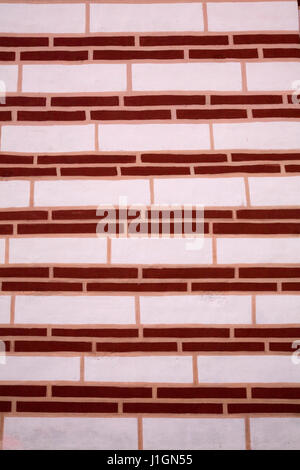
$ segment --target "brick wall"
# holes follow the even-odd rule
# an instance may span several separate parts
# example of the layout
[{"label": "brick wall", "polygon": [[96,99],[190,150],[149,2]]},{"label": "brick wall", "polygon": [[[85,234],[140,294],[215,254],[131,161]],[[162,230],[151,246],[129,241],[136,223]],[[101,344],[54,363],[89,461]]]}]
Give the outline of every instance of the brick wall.
[{"label": "brick wall", "polygon": [[[293,341],[300,339],[300,105],[293,97],[293,82],[300,79],[299,21],[297,0],[172,2],[164,3],[80,1],[76,2],[0,3],[0,79],[6,84],[6,96],[0,107],[0,337],[6,348],[6,364],[0,364],[0,438],[3,449],[75,448],[82,449],[300,449],[300,366],[292,362]],[[187,251],[185,239],[99,238],[96,233],[99,205],[117,204],[122,195],[132,204],[201,204],[205,207],[204,242],[201,250]]]}]

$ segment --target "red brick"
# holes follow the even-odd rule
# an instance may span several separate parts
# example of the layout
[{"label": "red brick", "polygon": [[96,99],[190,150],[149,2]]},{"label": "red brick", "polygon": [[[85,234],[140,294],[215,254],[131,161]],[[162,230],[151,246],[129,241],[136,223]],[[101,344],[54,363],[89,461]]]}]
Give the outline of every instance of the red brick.
[{"label": "red brick", "polygon": [[157,392],[157,398],[181,398],[185,399],[202,398],[246,398],[246,389],[241,387],[237,388],[238,387],[158,387]]},{"label": "red brick", "polygon": [[224,35],[196,36],[198,35],[168,35],[164,36],[140,36],[140,46],[165,46],[176,45],[174,46],[183,45],[228,45],[228,36]]},{"label": "red brick", "polygon": [[148,387],[129,387],[107,386],[75,386],[53,385],[52,388],[52,396],[57,397],[77,397],[82,398],[84,397],[95,398],[152,398],[152,389]]},{"label": "red brick", "polygon": [[55,50],[57,51],[50,50],[52,51],[29,51],[21,52],[21,60],[38,61],[80,61],[88,59],[88,51],[78,50],[79,51]]},{"label": "red brick", "polygon": [[273,44],[280,43],[278,44],[295,43],[299,43],[299,34],[239,34],[233,36],[234,44]]},{"label": "red brick", "polygon": [[86,403],[82,402],[59,402],[42,401],[38,402],[17,402],[17,412],[27,412],[50,413],[113,413],[118,411],[118,407],[117,403],[99,402],[90,402]]},{"label": "red brick", "polygon": [[281,170],[279,165],[270,164],[268,165],[226,165],[204,166],[194,167],[195,174],[216,174],[237,173],[254,173],[252,174],[261,173],[280,173]]},{"label": "red brick", "polygon": [[15,52],[1,51],[0,52],[0,61],[14,61],[15,59]]},{"label": "red brick", "polygon": [[117,176],[117,169],[114,167],[75,167],[71,168],[61,168],[60,171],[62,176],[87,176],[91,177],[108,176]]},{"label": "red brick", "polygon": [[228,404],[228,413],[261,413],[263,414],[268,413],[300,413],[300,404],[276,403],[240,403],[238,404]]},{"label": "red brick", "polygon": [[45,267],[0,267],[0,277],[39,277],[48,278],[49,276],[49,268]]},{"label": "red brick", "polygon": [[27,47],[48,46],[49,44],[49,39],[46,37],[15,37],[3,36],[1,37],[0,38],[0,47]]},{"label": "red brick", "polygon": [[150,328],[146,327],[143,331],[144,337],[164,337],[187,338],[201,337],[228,338],[229,336],[229,328],[211,328],[207,327],[199,328]]},{"label": "red brick", "polygon": [[204,105],[206,101],[205,95],[141,95],[139,96],[124,96],[124,104],[127,106],[149,106],[172,105]]},{"label": "red brick", "polygon": [[104,164],[127,163],[135,163],[136,159],[135,155],[96,155],[90,154],[92,155],[43,155],[38,157],[38,164]]},{"label": "red brick", "polygon": [[300,165],[285,165],[285,168],[286,172],[290,172],[292,173],[296,172],[296,173],[300,172]]},{"label": "red brick", "polygon": [[300,116],[300,110],[292,108],[293,109],[286,109],[282,108],[280,109],[276,109],[272,108],[274,109],[254,109],[252,110],[252,114],[254,118],[273,118],[271,117],[278,118],[299,118]]},{"label": "red brick", "polygon": [[20,396],[41,397],[45,397],[46,395],[47,388],[46,386],[34,385],[0,385],[0,395],[4,397],[5,396]]},{"label": "red brick", "polygon": [[300,397],[300,388],[298,387],[253,387],[251,392],[252,394],[252,398],[256,398],[285,399],[299,399]]},{"label": "red brick", "polygon": [[167,166],[163,167],[159,166],[135,166],[133,167],[125,167],[121,168],[121,175],[128,176],[141,176],[162,175],[190,175],[190,167],[173,167]]},{"label": "red brick", "polygon": [[112,352],[112,353],[116,352],[120,353],[125,352],[135,352],[139,351],[144,352],[177,352],[177,342],[135,342],[127,343],[119,342],[117,343],[97,343],[96,347],[98,352]]},{"label": "red brick", "polygon": [[169,283],[165,282],[166,283],[104,283],[87,283],[87,291],[90,292],[96,291],[95,292],[187,292],[187,283]]},{"label": "red brick", "polygon": [[213,224],[213,233],[218,234],[256,234],[254,235],[263,234],[300,234],[300,223],[235,223],[237,222],[229,223],[222,223],[218,222]]},{"label": "red brick", "polygon": [[0,164],[33,164],[33,156],[17,155],[9,155],[1,154],[0,157]]},{"label": "red brick", "polygon": [[191,163],[209,163],[226,162],[228,157],[224,154],[141,154],[141,161],[145,163],[157,163],[164,164],[175,163],[177,164],[182,163],[186,164]]},{"label": "red brick", "polygon": [[74,233],[96,233],[97,223],[86,223],[70,224],[48,223],[43,223],[39,224],[18,224],[18,234],[56,234],[63,233],[61,234]]},{"label": "red brick", "polygon": [[69,46],[73,47],[79,46],[77,47],[98,46],[134,46],[135,43],[134,36],[88,36],[84,37],[58,37],[54,38],[54,46]]},{"label": "red brick", "polygon": [[138,268],[116,267],[54,267],[54,277],[59,278],[82,278],[86,279],[101,278],[122,278],[126,279],[131,278],[137,278],[138,274]]},{"label": "red brick", "polygon": [[85,120],[85,111],[27,111],[19,111],[17,115],[18,121],[81,121]]},{"label": "red brick", "polygon": [[237,210],[236,214],[238,219],[300,219],[300,209],[293,209],[285,208],[283,209],[245,209]]},{"label": "red brick", "polygon": [[292,343],[290,342],[283,342],[285,343],[279,342],[271,342],[269,345],[269,347],[270,351],[283,352],[289,352],[291,353],[296,350],[294,349],[296,348],[292,348]]},{"label": "red brick", "polygon": [[68,292],[82,291],[82,284],[78,283],[49,282],[2,282],[2,291],[6,292],[7,291],[34,292],[32,291],[43,292],[41,291],[50,292],[58,292],[63,291],[65,292],[70,291]]},{"label": "red brick", "polygon": [[[27,106],[33,107],[38,106],[45,106],[46,104],[46,98],[42,97],[22,96],[6,96],[5,98],[5,102],[4,104],[0,104],[0,108],[2,106],[16,106],[20,107]],[[18,155],[17,158],[21,158]]]},{"label": "red brick", "polygon": [[143,268],[143,278],[158,279],[163,279],[174,278],[178,279],[209,278],[234,278],[234,268],[212,267],[191,267],[181,268]]},{"label": "red brick", "polygon": [[152,120],[171,119],[171,114],[170,110],[138,110],[134,111],[120,110],[122,111],[116,110],[99,110],[95,111],[91,111],[91,119],[94,120],[144,120],[144,119],[148,120]]},{"label": "red brick", "polygon": [[282,283],[282,290],[285,291],[299,291],[300,289],[300,282],[286,282]]},{"label": "red brick", "polygon": [[219,105],[238,104],[236,105],[243,104],[282,104],[282,95],[213,95],[210,97],[211,105]]},{"label": "red brick", "polygon": [[[95,328],[71,328],[73,329],[65,328],[52,328],[52,336],[80,337],[115,337],[119,338],[130,337],[138,337],[138,330],[131,328],[99,328],[93,327]],[[1,335],[1,328],[0,333]]]},{"label": "red brick", "polygon": [[47,336],[47,329],[45,328],[33,328],[27,327],[29,328],[11,327],[4,327],[0,328],[0,336]]},{"label": "red brick", "polygon": [[192,292],[199,291],[211,291],[220,292],[218,291],[225,292],[252,292],[250,291],[269,292],[276,291],[277,287],[276,283],[259,283],[251,282],[253,283],[247,282],[249,283],[243,282],[229,282],[212,282],[192,283]]},{"label": "red brick", "polygon": [[193,49],[189,51],[189,58],[192,59],[247,59],[258,58],[258,54],[257,49],[216,49],[215,50],[203,49],[201,50]]},{"label": "red brick", "polygon": [[242,278],[291,278],[300,277],[300,268],[294,267],[282,267],[284,268],[278,267],[248,267],[246,268],[239,268],[239,277]]},{"label": "red brick", "polygon": [[7,401],[0,401],[0,412],[10,412],[11,410],[11,402]]},{"label": "red brick", "polygon": [[[9,111],[0,111],[0,121],[11,121],[12,117],[11,116],[11,112]],[[1,52],[0,54],[0,61],[1,59]]]},{"label": "red brick", "polygon": [[180,119],[234,119],[247,118],[247,111],[243,109],[181,109],[176,111],[177,118]]},{"label": "red brick", "polygon": [[1,212],[0,210],[0,220],[44,220],[48,218],[48,214],[47,211],[35,210],[27,210],[29,211],[23,210],[25,211],[7,211]]},{"label": "red brick", "polygon": [[221,414],[223,410],[222,404],[208,403],[123,403],[123,411],[126,413],[162,413],[187,414],[185,413],[194,414]]},{"label": "red brick", "polygon": [[264,58],[300,58],[300,49],[298,48],[275,48],[265,49],[264,47],[263,52]]},{"label": "red brick", "polygon": [[137,60],[150,59],[157,60],[180,59],[184,59],[184,52],[180,50],[173,50],[169,49],[169,50],[113,50],[95,50],[93,54],[93,60]]},{"label": "red brick", "polygon": [[235,337],[260,338],[281,338],[279,337],[286,338],[298,338],[300,334],[300,328],[285,328],[281,327],[279,328],[235,328]]},{"label": "red brick", "polygon": [[23,167],[12,167],[8,168],[0,167],[0,176],[5,177],[27,177],[50,176],[57,176],[56,169],[54,168],[43,168],[27,167],[21,168]]},{"label": "red brick", "polygon": [[[69,97],[63,96],[56,97],[51,97],[51,106],[86,106],[90,107],[99,106],[115,106],[119,105],[119,96],[67,96]],[[81,39],[79,38],[73,38],[76,39]]]},{"label": "red brick", "polygon": [[286,160],[300,160],[300,153],[232,153],[232,160],[233,162],[242,161],[263,161],[261,160],[270,161],[278,161],[278,162]]},{"label": "red brick", "polygon": [[212,343],[202,342],[196,343],[192,342],[188,342],[182,344],[183,351],[203,351],[207,352],[211,351],[214,352],[218,351],[227,352],[236,352],[243,351],[256,352],[265,350],[264,343],[252,342],[230,342],[224,343],[216,342]]},{"label": "red brick", "polygon": [[15,341],[15,352],[53,352],[57,351],[76,352],[88,352],[92,350],[92,344],[87,342],[81,342],[59,341],[35,341],[30,340],[26,341]]},{"label": "red brick", "polygon": [[[13,225],[2,224],[4,225],[0,225],[0,234],[3,235],[13,234]],[[1,170],[0,173],[1,175]]]}]

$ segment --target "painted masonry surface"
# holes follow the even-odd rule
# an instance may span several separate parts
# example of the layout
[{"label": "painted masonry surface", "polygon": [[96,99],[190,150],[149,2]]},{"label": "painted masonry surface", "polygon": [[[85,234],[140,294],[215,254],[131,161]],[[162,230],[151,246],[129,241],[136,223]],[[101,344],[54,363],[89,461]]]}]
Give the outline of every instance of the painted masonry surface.
[{"label": "painted masonry surface", "polygon": [[[300,250],[300,61],[298,4],[296,0],[128,2],[81,0],[24,2],[0,2],[0,439],[2,449],[300,449]],[[178,211],[172,215],[170,235],[163,233],[163,219],[171,205]],[[186,212],[190,218],[190,232],[182,231]]]}]

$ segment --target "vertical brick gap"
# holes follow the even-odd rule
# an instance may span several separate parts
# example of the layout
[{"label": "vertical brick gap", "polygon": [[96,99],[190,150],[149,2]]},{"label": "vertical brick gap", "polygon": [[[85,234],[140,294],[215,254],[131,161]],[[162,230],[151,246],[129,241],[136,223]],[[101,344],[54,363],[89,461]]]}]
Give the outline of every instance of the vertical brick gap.
[{"label": "vertical brick gap", "polygon": [[139,416],[137,419],[138,435],[138,450],[143,450],[143,418]]},{"label": "vertical brick gap", "polygon": [[202,3],[203,15],[203,22],[204,30],[203,32],[207,33],[208,31],[208,19],[207,6],[206,2],[204,2]]},{"label": "vertical brick gap", "polygon": [[209,128],[210,142],[211,150],[215,150],[214,143],[213,129],[213,125],[210,121],[209,124]]},{"label": "vertical brick gap", "polygon": [[252,295],[251,298],[252,315],[252,324],[256,324],[256,295]]},{"label": "vertical brick gap", "polygon": [[192,359],[193,373],[193,381],[194,385],[197,385],[199,383],[198,378],[198,374],[197,359],[197,355],[192,355]]},{"label": "vertical brick gap", "polygon": [[130,62],[126,64],[127,82],[127,92],[132,92],[132,65]]},{"label": "vertical brick gap", "polygon": [[250,424],[250,420],[248,416],[246,416],[245,419],[245,440],[246,450],[251,450],[251,439]]},{"label": "vertical brick gap", "polygon": [[107,264],[111,264],[111,238],[109,237],[107,237]]},{"label": "vertical brick gap", "polygon": [[153,178],[149,178],[149,182],[150,196],[150,204],[154,204],[155,203],[154,186],[154,182]]},{"label": "vertical brick gap", "polygon": [[8,237],[6,237],[5,240],[5,257],[4,255],[5,260],[5,264],[9,264],[9,247],[10,241]]},{"label": "vertical brick gap", "polygon": [[246,203],[248,207],[251,206],[250,192],[249,185],[249,181],[247,176],[245,176],[244,179],[245,189]]},{"label": "vertical brick gap", "polygon": [[34,207],[34,181],[32,180],[30,181],[30,185],[29,202],[29,207]]},{"label": "vertical brick gap", "polygon": [[95,127],[95,151],[98,152],[99,152],[99,126],[96,122]]},{"label": "vertical brick gap", "polygon": [[241,68],[242,86],[242,91],[244,92],[248,91],[247,86],[246,66],[246,65],[245,61],[241,61]]},{"label": "vertical brick gap", "polygon": [[21,93],[22,91],[22,81],[23,71],[22,64],[18,64],[18,73],[17,88],[17,92]]},{"label": "vertical brick gap", "polygon": [[140,326],[141,325],[140,320],[140,299],[139,295],[136,295],[135,298],[135,315],[136,325]]},{"label": "vertical brick gap", "polygon": [[10,313],[10,324],[12,324],[12,326],[15,322],[15,304],[16,296],[14,295],[11,296]]},{"label": "vertical brick gap", "polygon": [[82,356],[84,355],[80,356],[80,382],[83,383],[84,383],[84,356]]},{"label": "vertical brick gap", "polygon": [[90,32],[90,4],[88,1],[85,5],[85,30],[86,34],[89,34]]}]

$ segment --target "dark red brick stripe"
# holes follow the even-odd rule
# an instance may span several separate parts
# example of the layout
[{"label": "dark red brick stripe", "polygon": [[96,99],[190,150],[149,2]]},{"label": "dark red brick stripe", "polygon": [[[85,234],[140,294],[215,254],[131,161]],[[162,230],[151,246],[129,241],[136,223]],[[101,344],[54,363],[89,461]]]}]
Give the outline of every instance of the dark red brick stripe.
[{"label": "dark red brick stripe", "polygon": [[89,36],[85,37],[54,37],[54,46],[86,47],[95,46],[134,46],[135,42],[134,36]]},{"label": "dark red brick stripe", "polygon": [[233,36],[234,44],[274,44],[278,43],[279,44],[283,44],[300,43],[300,39],[298,34],[238,34]]},{"label": "dark red brick stripe", "polygon": [[234,333],[234,337],[259,338],[298,338],[300,334],[300,328],[295,327],[285,328],[287,327],[268,328],[262,327],[264,328],[257,328],[253,327],[251,328],[247,327],[245,328],[235,328]]},{"label": "dark red brick stripe", "polygon": [[59,96],[57,97],[51,97],[51,106],[93,106],[91,107],[98,106],[119,106],[119,96]]},{"label": "dark red brick stripe", "polygon": [[103,402],[105,403],[97,402],[53,402],[49,401],[33,402],[23,402],[17,401],[17,412],[59,413],[111,413],[118,412],[118,403]]},{"label": "dark red brick stripe", "polygon": [[228,45],[229,43],[228,36],[224,35],[196,36],[198,35],[155,35],[151,36],[141,36],[139,39],[141,46],[169,46],[176,45],[174,46],[187,45]]},{"label": "dark red brick stripe", "polygon": [[134,352],[177,352],[177,342],[133,342],[129,343],[117,342],[119,343],[113,342],[115,343],[97,343],[96,348],[97,352],[109,352],[113,353]]},{"label": "dark red brick stripe", "polygon": [[46,396],[47,388],[46,386],[36,385],[17,385],[1,384],[0,387],[0,395],[4,397],[9,396],[18,396],[39,397],[44,397]]},{"label": "dark red brick stripe", "polygon": [[[52,397],[77,397],[81,398],[86,397],[95,398],[99,397],[100,398],[152,398],[152,389],[149,387],[134,387],[108,386],[77,386],[54,385],[52,388]],[[236,398],[235,396],[232,398]]]},{"label": "dark red brick stripe", "polygon": [[15,352],[53,352],[57,351],[64,352],[92,352],[92,344],[88,342],[52,341],[34,341],[30,340],[28,341],[15,341]]},{"label": "dark red brick stripe", "polygon": [[0,39],[0,47],[31,47],[48,46],[49,44],[49,39],[46,37],[21,37],[15,36],[17,37],[9,36],[1,36]]},{"label": "dark red brick stripe", "polygon": [[225,342],[227,343],[221,342],[197,342],[199,343],[192,342],[182,343],[182,350],[185,351],[196,352],[194,351],[205,352],[244,352],[262,352],[265,350],[265,346],[263,342],[259,343],[260,342]]},{"label": "dark red brick stripe", "polygon": [[78,50],[79,51],[59,50],[50,50],[45,51],[29,51],[21,52],[20,57],[21,60],[27,61],[80,61],[88,59],[88,51]]},{"label": "dark red brick stripe", "polygon": [[145,106],[168,105],[204,105],[206,101],[205,95],[141,95],[137,96],[135,95],[133,96],[124,96],[124,102],[125,106]]},{"label": "dark red brick stripe", "polygon": [[170,50],[95,50],[93,53],[93,60],[139,60],[147,59],[160,60],[181,59],[185,58],[184,57],[184,51],[178,50],[174,50],[168,49]]},{"label": "dark red brick stripe", "polygon": [[[102,328],[95,327],[91,328],[52,328],[52,333],[51,331],[52,336],[80,337],[92,337],[96,338],[100,337],[125,338],[129,337],[136,338],[138,337],[139,333],[137,328]],[[1,328],[0,333],[1,335]]]}]

